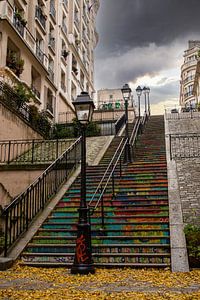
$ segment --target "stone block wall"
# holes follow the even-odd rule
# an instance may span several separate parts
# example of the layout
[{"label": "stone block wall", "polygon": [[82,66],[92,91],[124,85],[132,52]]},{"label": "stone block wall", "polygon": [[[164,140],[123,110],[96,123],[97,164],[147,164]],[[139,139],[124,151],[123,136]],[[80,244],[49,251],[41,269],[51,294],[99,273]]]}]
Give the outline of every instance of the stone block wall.
[{"label": "stone block wall", "polygon": [[[192,223],[196,224],[200,224],[200,157],[176,157],[178,158],[174,158],[176,163],[176,169],[181,203],[183,216],[183,220],[185,224]],[[200,133],[200,119],[181,119],[177,120],[167,120],[168,128],[168,132],[166,132],[166,135],[171,134],[182,134],[186,135],[190,133]],[[188,146],[196,156],[200,155],[200,150],[199,143],[193,143],[188,139],[186,146],[183,141],[179,143],[172,140],[172,157],[176,153],[180,156],[188,155]],[[193,156],[192,154],[189,156]]]}]

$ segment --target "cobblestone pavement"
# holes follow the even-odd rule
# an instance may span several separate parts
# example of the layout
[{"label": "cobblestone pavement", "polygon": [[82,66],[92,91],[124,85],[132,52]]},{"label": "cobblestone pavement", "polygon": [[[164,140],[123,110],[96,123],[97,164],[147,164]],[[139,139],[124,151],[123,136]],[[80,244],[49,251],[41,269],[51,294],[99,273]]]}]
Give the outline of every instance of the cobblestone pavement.
[{"label": "cobblestone pavement", "polygon": [[18,264],[9,270],[0,273],[0,299],[5,300],[18,299],[22,300],[27,299],[48,299],[52,300],[77,299],[87,300],[100,299],[110,300],[111,299],[131,299],[136,300],[141,299],[154,300],[152,299],[162,300],[166,299],[189,300],[196,300],[200,299],[200,270],[184,273],[172,273],[168,270],[145,270],[123,269],[108,269],[110,270],[100,269],[96,270],[96,274],[87,276],[71,275],[69,270],[63,268],[57,269],[33,268],[22,266]]}]

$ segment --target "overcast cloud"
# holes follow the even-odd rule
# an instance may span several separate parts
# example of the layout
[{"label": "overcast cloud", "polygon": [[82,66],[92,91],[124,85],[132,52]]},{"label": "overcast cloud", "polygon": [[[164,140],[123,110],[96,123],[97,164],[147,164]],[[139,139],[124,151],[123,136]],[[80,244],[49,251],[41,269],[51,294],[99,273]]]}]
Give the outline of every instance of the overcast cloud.
[{"label": "overcast cloud", "polygon": [[200,0],[100,0],[101,4],[97,20],[97,30],[99,34],[99,42],[95,52],[95,79],[96,89],[107,88],[120,88],[125,82],[129,82],[133,90],[138,85],[149,85],[151,89],[151,102],[161,106],[176,103],[179,96],[180,67],[183,61],[183,52],[187,48],[189,39],[200,39]]}]

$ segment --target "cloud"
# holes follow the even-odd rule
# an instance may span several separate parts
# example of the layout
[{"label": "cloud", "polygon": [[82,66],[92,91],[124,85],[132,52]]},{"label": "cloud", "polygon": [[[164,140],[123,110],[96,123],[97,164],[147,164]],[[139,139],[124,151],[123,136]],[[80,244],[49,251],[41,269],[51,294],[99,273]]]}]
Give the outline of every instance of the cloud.
[{"label": "cloud", "polygon": [[127,81],[134,90],[137,85],[149,85],[151,89],[151,99],[154,109],[160,107],[164,107],[165,103],[177,103],[179,96],[179,90],[180,68],[183,61],[184,50],[187,49],[187,43],[189,39],[200,39],[200,19],[199,15],[200,7],[200,0],[101,0],[101,6],[97,21],[97,30],[100,36],[99,43],[95,52],[95,89],[108,88],[119,88]]},{"label": "cloud", "polygon": [[99,58],[105,55],[111,56],[115,53],[122,53],[134,47],[142,47],[152,43],[159,45],[166,45],[174,40],[178,38],[182,38],[186,35],[195,34],[199,34],[200,22],[199,14],[200,4],[199,0],[149,0],[101,0],[101,6],[98,17],[97,26],[100,36],[97,54]]},{"label": "cloud", "polygon": [[[145,47],[137,47],[130,50],[124,53],[123,55],[104,58],[97,60],[95,65],[95,69],[98,74],[96,82],[96,86],[98,89],[107,87],[111,88],[120,87],[123,83],[128,82],[136,82],[137,78],[147,75],[150,77],[154,77],[162,71],[167,69],[171,69],[178,66],[180,59],[177,54],[177,49],[181,48],[178,43],[174,43],[169,46],[156,46],[155,44],[151,44]],[[160,79],[162,78],[158,78],[158,83]],[[150,83],[145,83],[148,85]]]}]

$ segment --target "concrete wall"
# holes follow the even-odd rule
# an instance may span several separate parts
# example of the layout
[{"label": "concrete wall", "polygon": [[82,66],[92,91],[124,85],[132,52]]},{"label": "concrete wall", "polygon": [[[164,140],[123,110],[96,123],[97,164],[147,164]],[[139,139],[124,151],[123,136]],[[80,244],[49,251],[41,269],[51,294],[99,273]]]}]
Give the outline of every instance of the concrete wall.
[{"label": "concrete wall", "polygon": [[0,103],[0,128],[4,129],[0,131],[0,140],[15,140],[15,139],[19,140],[24,139],[43,139],[43,137],[29,126],[21,119],[12,112],[7,109],[4,105]]},{"label": "concrete wall", "polygon": [[[183,218],[184,223],[200,223],[200,157],[198,158],[178,158],[174,159],[178,180],[178,186],[181,203]],[[191,133],[200,133],[200,119],[182,119],[178,120],[168,120],[167,123],[168,131],[166,134],[170,133],[173,134],[180,133],[184,134]],[[179,153],[184,150],[181,145],[177,143],[173,143],[173,152],[177,152]],[[197,148],[192,150],[200,153],[198,143],[188,146],[193,148],[195,147]]]},{"label": "concrete wall", "polygon": [[[45,170],[21,170],[15,171],[11,170],[13,171],[1,171],[0,174],[0,182],[3,187],[9,194],[12,198],[16,196],[20,193],[24,191],[28,185],[29,185]],[[0,203],[1,206],[4,206],[10,202],[10,198],[8,197],[7,196],[6,200],[1,198]]]}]

